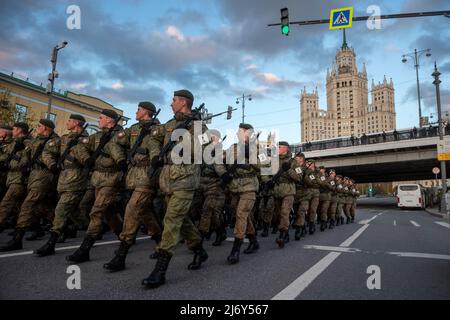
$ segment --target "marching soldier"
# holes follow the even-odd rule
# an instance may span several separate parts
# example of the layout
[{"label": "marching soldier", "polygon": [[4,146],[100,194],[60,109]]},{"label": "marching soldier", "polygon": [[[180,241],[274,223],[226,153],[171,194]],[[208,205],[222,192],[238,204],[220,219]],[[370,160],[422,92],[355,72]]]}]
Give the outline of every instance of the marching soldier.
[{"label": "marching soldier", "polygon": [[353,223],[355,218],[356,206],[357,199],[358,199],[360,194],[356,187],[354,180],[350,179],[351,184],[352,200],[352,204],[350,208],[351,222]]},{"label": "marching soldier", "polygon": [[269,188],[273,187],[274,191],[275,207],[275,211],[279,218],[279,223],[278,228],[280,233],[278,239],[277,237],[276,242],[280,248],[284,247],[285,243],[289,242],[289,216],[292,209],[296,192],[295,183],[301,181],[299,174],[296,170],[297,166],[295,160],[291,158],[291,154],[289,150],[289,144],[285,141],[279,141],[279,161],[280,169],[272,179],[266,184]]},{"label": "marching soldier", "polygon": [[336,222],[336,226],[344,224],[343,209],[343,208],[345,204],[345,195],[344,186],[341,175],[336,175],[336,183],[337,201]]},{"label": "marching soldier", "polygon": [[176,246],[182,236],[186,241],[188,248],[194,251],[194,258],[192,263],[188,265],[188,269],[193,270],[199,269],[204,261],[209,257],[203,247],[201,235],[188,216],[192,204],[195,191],[199,186],[201,166],[192,162],[195,148],[191,148],[190,155],[185,155],[186,150],[182,149],[183,155],[189,157],[189,162],[174,163],[174,159],[172,150],[175,144],[179,144],[180,140],[171,142],[172,132],[177,129],[183,129],[188,131],[192,145],[197,137],[193,137],[194,129],[193,122],[200,119],[198,114],[192,112],[194,97],[190,91],[186,90],[175,91],[171,106],[175,117],[162,126],[162,136],[164,143],[160,156],[154,157],[151,162],[153,169],[163,165],[159,179],[160,188],[166,197],[166,211],[163,223],[164,227],[161,241],[158,246],[158,255],[156,265],[148,277],[142,280],[142,284],[151,288],[155,288],[165,283],[165,275]]},{"label": "marching soldier", "polygon": [[33,252],[39,256],[45,256],[54,254],[56,243],[61,234],[64,239],[67,232],[68,225],[71,221],[75,228],[83,229],[89,222],[86,216],[80,213],[78,208],[87,186],[87,174],[83,170],[83,166],[90,156],[89,141],[88,133],[85,130],[84,126],[86,121],[83,116],[76,114],[71,114],[65,126],[69,132],[61,137],[61,143],[60,156],[58,164],[60,171],[57,187],[59,198],[55,211],[55,217],[53,221],[53,226],[50,231],[50,237],[46,244]]},{"label": "marching soldier", "polygon": [[10,145],[12,141],[11,137],[12,133],[12,127],[7,125],[0,125],[0,199],[2,199],[6,191],[7,168],[5,162],[7,158],[6,147]]},{"label": "marching soldier", "polygon": [[297,167],[296,171],[301,180],[296,183],[296,192],[294,200],[295,204],[295,211],[294,209],[296,215],[294,223],[295,233],[295,240],[298,241],[302,237],[306,236],[306,226],[305,221],[309,206],[309,202],[311,198],[311,194],[308,189],[307,185],[304,183],[305,175],[307,171],[305,156],[302,152],[298,152],[294,158],[297,163]]},{"label": "marching soldier", "polygon": [[[274,220],[275,214],[274,216],[275,207],[273,193],[273,188],[266,188],[265,185],[274,175],[264,175],[258,174],[260,186],[259,194],[260,196],[259,208],[260,220],[262,220],[263,226],[263,230],[260,237],[268,237],[269,233],[269,228],[272,222],[276,223]],[[264,167],[264,164],[261,164],[261,167]],[[268,164],[270,165],[270,161]]]},{"label": "marching soldier", "polygon": [[73,254],[66,257],[67,261],[78,263],[84,262],[89,260],[89,252],[102,230],[102,224],[104,217],[114,233],[118,236],[122,230],[122,222],[118,212],[107,211],[114,201],[127,169],[126,150],[128,146],[126,135],[122,127],[117,123],[120,119],[119,115],[113,110],[104,109],[100,115],[98,123],[101,131],[96,133],[89,138],[89,145],[90,149],[93,154],[86,160],[84,164],[87,169],[93,168],[91,179],[91,183],[95,189],[95,201],[90,213],[90,222],[84,239],[81,245]]},{"label": "marching soldier", "polygon": [[[222,181],[221,177],[225,177],[226,170],[224,164],[220,163],[215,163],[211,164],[202,164],[201,178],[200,183],[200,190],[204,198],[199,225],[199,230],[203,238],[213,229],[216,233],[216,239],[212,245],[217,246],[221,244],[226,238],[225,222],[223,216],[223,210],[225,202],[225,197],[224,188],[228,181]],[[216,146],[220,144],[220,133],[216,130],[209,130],[210,136],[211,144]],[[215,156],[215,150],[213,150],[213,155],[213,159]]]},{"label": "marching soldier", "polygon": [[350,211],[353,201],[352,193],[351,191],[350,180],[348,177],[344,177],[344,213],[347,219],[346,218],[346,222],[348,225],[351,221],[351,216]]},{"label": "marching soldier", "polygon": [[308,207],[309,221],[309,234],[311,235],[315,233],[315,223],[317,214],[317,210],[319,203],[320,192],[319,189],[320,185],[318,176],[318,172],[316,170],[315,164],[315,160],[311,159],[306,160],[307,169],[304,175],[304,181],[307,187],[310,194],[309,209]]},{"label": "marching soldier", "polygon": [[336,215],[338,200],[336,189],[336,173],[333,169],[329,169],[329,184],[331,188],[331,197],[330,204],[328,212],[329,224],[329,229],[333,229],[335,225],[336,221]]},{"label": "marching soldier", "polygon": [[8,218],[14,216],[13,222],[17,220],[17,216],[21,205],[26,195],[26,171],[28,164],[26,154],[27,154],[26,147],[29,142],[27,136],[29,129],[28,125],[23,122],[18,122],[13,125],[12,133],[13,135],[13,142],[4,148],[5,156],[2,161],[2,167],[7,174],[6,184],[7,190],[0,204],[0,232],[7,228],[8,224],[7,222]]},{"label": "marching soldier", "polygon": [[152,102],[140,102],[136,114],[136,118],[139,122],[135,124],[125,131],[132,147],[129,152],[128,157],[129,167],[126,179],[126,188],[132,191],[131,197],[126,206],[123,229],[119,237],[120,241],[119,249],[115,251],[115,255],[112,260],[104,265],[105,269],[111,271],[119,271],[125,269],[125,260],[129,249],[133,243],[138,232],[141,221],[146,225],[148,232],[158,244],[161,238],[161,227],[155,216],[153,208],[153,201],[157,188],[157,182],[147,175],[151,165],[151,159],[159,154],[161,147],[161,143],[157,138],[160,129],[155,126],[160,122],[152,117],[156,112],[156,108]]},{"label": "marching soldier", "polygon": [[322,233],[327,227],[328,213],[330,205],[331,199],[331,191],[335,188],[331,184],[331,180],[326,173],[325,167],[321,166],[319,168],[320,193],[319,200],[320,202],[319,206],[320,218],[320,225],[321,223],[320,229]]},{"label": "marching soldier", "polygon": [[22,249],[22,240],[26,231],[34,224],[38,224],[40,216],[44,213],[48,215],[48,220],[53,221],[53,212],[49,211],[47,197],[53,185],[55,184],[58,173],[57,162],[59,154],[60,144],[60,138],[54,131],[55,126],[53,122],[47,119],[41,119],[38,124],[36,129],[37,137],[31,141],[28,147],[26,147],[27,152],[26,157],[31,169],[28,179],[27,189],[28,193],[21,207],[13,238],[4,246],[0,248],[0,251],[9,251]]}]

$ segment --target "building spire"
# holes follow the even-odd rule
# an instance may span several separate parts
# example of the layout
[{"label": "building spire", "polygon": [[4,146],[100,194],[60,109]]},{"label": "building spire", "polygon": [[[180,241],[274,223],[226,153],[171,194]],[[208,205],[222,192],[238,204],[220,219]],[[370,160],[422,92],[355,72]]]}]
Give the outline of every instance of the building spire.
[{"label": "building spire", "polygon": [[348,47],[346,40],[346,36],[345,27],[343,30],[343,43],[341,49],[347,49]]}]

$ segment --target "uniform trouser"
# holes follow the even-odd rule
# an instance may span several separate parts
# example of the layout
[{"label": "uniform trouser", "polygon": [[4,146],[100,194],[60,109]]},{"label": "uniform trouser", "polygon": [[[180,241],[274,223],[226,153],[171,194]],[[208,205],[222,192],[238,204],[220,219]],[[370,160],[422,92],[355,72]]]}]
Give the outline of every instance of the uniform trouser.
[{"label": "uniform trouser", "polygon": [[308,210],[310,201],[308,200],[301,200],[296,211],[296,216],[294,225],[296,226],[294,227],[303,227],[305,224],[306,217]]},{"label": "uniform trouser", "polygon": [[5,194],[0,204],[0,224],[5,223],[8,218],[13,215],[17,215],[19,211],[21,205],[26,194],[26,186],[19,184],[11,184]]},{"label": "uniform trouser", "polygon": [[275,212],[277,212],[279,217],[279,223],[278,227],[279,231],[283,232],[287,232],[289,227],[289,216],[291,211],[293,207],[294,199],[294,195],[290,195],[282,198],[275,198]]},{"label": "uniform trouser", "polygon": [[80,215],[81,215],[85,216],[89,221],[89,215],[95,201],[95,189],[90,188],[85,191],[85,192],[81,201],[79,205]]},{"label": "uniform trouser", "polygon": [[336,218],[340,218],[342,216],[343,212],[344,203],[340,201],[338,201],[337,204]]},{"label": "uniform trouser", "polygon": [[335,220],[336,218],[336,213],[338,202],[336,201],[331,201],[330,204],[328,212],[328,216],[331,220]]},{"label": "uniform trouser", "polygon": [[161,235],[161,228],[154,214],[153,205],[154,191],[150,190],[134,190],[129,201],[128,202],[125,211],[123,229],[119,237],[121,241],[125,241],[130,244],[132,243],[135,238],[142,221],[147,227],[148,233],[153,236]]},{"label": "uniform trouser", "polygon": [[202,211],[199,226],[199,230],[202,235],[207,234],[209,231],[216,230],[224,224],[223,217],[223,211],[225,200],[225,195],[221,191],[217,192],[206,194],[202,209]]},{"label": "uniform trouser", "polygon": [[112,203],[116,200],[117,188],[111,187],[101,187],[95,189],[95,201],[90,212],[90,222],[86,233],[87,235],[95,238],[101,233],[102,229],[102,223],[104,217],[113,232],[118,236],[121,231],[122,225],[122,221],[119,214],[117,212],[108,210]]},{"label": "uniform trouser", "polygon": [[308,212],[309,214],[309,222],[315,223],[317,214],[317,209],[319,205],[319,197],[314,197],[310,200]]},{"label": "uniform trouser", "polygon": [[319,206],[320,217],[321,221],[327,221],[328,217],[328,212],[330,205],[330,200],[323,200],[321,201],[320,202],[320,208]]},{"label": "uniform trouser", "polygon": [[164,226],[162,235],[162,239],[158,246],[158,250],[163,250],[173,254],[177,243],[179,242],[180,236],[187,241],[186,242],[189,249],[193,249],[201,243],[201,236],[198,230],[193,223],[189,216],[190,209],[193,201],[194,191],[176,191],[171,194],[166,196],[166,211],[163,222]]},{"label": "uniform trouser", "polygon": [[60,197],[55,210],[55,217],[53,223],[52,231],[59,233],[63,232],[66,224],[69,219],[79,228],[83,228],[87,225],[89,221],[86,216],[80,213],[79,208],[80,203],[83,198],[84,192],[82,191],[75,191],[71,192],[60,192]]},{"label": "uniform trouser", "polygon": [[33,224],[39,222],[39,218],[42,216],[46,218],[51,221],[53,221],[54,211],[48,208],[49,204],[47,200],[48,198],[48,190],[30,189],[25,199],[22,204],[18,218],[16,226],[17,229],[25,229],[29,228]]},{"label": "uniform trouser", "polygon": [[356,218],[355,217],[356,203],[352,203],[350,209],[350,214],[352,218]]},{"label": "uniform trouser", "polygon": [[353,203],[345,203],[344,206],[344,212],[346,217],[350,217],[350,211],[352,204]]},{"label": "uniform trouser", "polygon": [[246,192],[242,193],[232,194],[232,206],[235,211],[236,221],[234,231],[234,237],[243,240],[246,234],[249,235],[255,235],[255,230],[250,216],[254,205],[256,200],[256,196],[255,192]]},{"label": "uniform trouser", "polygon": [[263,196],[260,202],[260,209],[261,219],[264,223],[269,224],[271,223],[274,216],[274,197],[272,196]]},{"label": "uniform trouser", "polygon": [[258,222],[259,218],[259,206],[261,199],[261,197],[257,196],[254,203],[253,208],[250,215],[253,225],[256,226]]}]

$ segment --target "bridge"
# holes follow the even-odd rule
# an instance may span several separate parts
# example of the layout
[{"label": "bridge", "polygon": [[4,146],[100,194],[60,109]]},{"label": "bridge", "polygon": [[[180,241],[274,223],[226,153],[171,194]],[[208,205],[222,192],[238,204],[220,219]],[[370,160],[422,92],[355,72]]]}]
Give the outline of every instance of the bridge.
[{"label": "bridge", "polygon": [[[440,163],[437,159],[437,147],[439,139],[436,128],[431,127],[424,130],[417,130],[409,129],[396,132],[394,137],[393,131],[381,136],[379,134],[367,136],[367,140],[343,138],[312,142],[308,144],[292,145],[293,152],[303,151],[306,157],[316,159],[317,165],[322,165],[328,168],[334,168],[340,174],[351,177],[359,183],[422,180],[435,179],[435,175],[431,172],[433,167],[440,167]],[[450,161],[446,161],[449,165]]]}]

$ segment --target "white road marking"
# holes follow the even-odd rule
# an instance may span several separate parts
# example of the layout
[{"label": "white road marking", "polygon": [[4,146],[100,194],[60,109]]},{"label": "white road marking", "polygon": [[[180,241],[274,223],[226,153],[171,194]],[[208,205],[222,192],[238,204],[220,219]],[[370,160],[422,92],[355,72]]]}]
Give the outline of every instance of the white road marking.
[{"label": "white road marking", "polygon": [[436,224],[443,226],[447,228],[450,228],[450,224],[445,222],[441,222],[435,221]]},{"label": "white road marking", "polygon": [[[15,257],[15,256],[28,255],[33,254],[33,251],[25,251],[23,252],[13,253],[0,255],[0,258]],[[107,241],[95,243],[94,247],[98,246],[121,243],[120,242],[120,240],[114,240],[110,241]],[[73,249],[77,249],[80,245],[79,243],[78,245],[68,246],[63,247],[55,248],[55,251],[60,251]],[[150,236],[145,236],[141,237],[137,237],[136,240],[139,240],[150,239]]]},{"label": "white road marking", "polygon": [[[343,253],[340,252],[332,252],[328,254],[313,266],[301,275],[285,288],[273,297],[272,300],[293,300],[301,294],[322,272],[337,258]],[[359,229],[350,237],[339,246],[350,246],[352,242],[356,240],[358,236],[360,236],[369,226],[369,224],[365,224]]]},{"label": "white road marking", "polygon": [[394,220],[393,223],[394,226],[398,225],[396,224],[396,220]]},{"label": "white road marking", "polygon": [[450,255],[434,254],[425,253],[405,252],[387,252],[387,254],[394,255],[401,257],[423,258],[446,260],[450,260]]},{"label": "white road marking", "polygon": [[352,253],[357,252],[361,252],[361,250],[360,249],[344,247],[330,246],[310,245],[304,245],[303,248],[308,249],[313,249],[329,251],[340,252]]},{"label": "white road marking", "polygon": [[415,226],[416,227],[420,227],[420,225],[416,222],[412,220],[410,220],[411,224]]},{"label": "white road marking", "polygon": [[[234,242],[234,239],[236,238],[232,237],[227,237],[226,241]],[[249,241],[246,237],[243,242],[246,243],[250,242]]]}]

